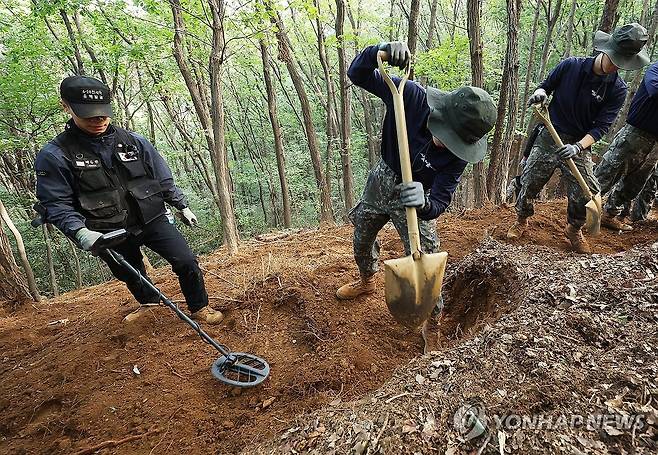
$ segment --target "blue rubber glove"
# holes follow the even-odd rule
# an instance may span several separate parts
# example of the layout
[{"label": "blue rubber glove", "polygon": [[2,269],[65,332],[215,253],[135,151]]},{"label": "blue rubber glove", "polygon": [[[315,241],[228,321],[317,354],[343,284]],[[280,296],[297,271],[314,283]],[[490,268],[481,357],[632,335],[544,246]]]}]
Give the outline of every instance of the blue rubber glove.
[{"label": "blue rubber glove", "polygon": [[415,182],[404,183],[400,184],[400,196],[402,203],[405,207],[420,208],[424,207],[425,203],[426,203],[424,190],[422,184],[414,181]]},{"label": "blue rubber glove", "polygon": [[566,160],[572,158],[578,154],[583,151],[583,147],[578,143],[573,144],[566,144],[562,147],[557,150],[557,154],[562,160]]},{"label": "blue rubber glove", "polygon": [[96,241],[101,238],[103,234],[99,232],[91,230],[87,228],[81,228],[76,232],[75,237],[79,244],[82,249],[86,251],[90,251]]}]

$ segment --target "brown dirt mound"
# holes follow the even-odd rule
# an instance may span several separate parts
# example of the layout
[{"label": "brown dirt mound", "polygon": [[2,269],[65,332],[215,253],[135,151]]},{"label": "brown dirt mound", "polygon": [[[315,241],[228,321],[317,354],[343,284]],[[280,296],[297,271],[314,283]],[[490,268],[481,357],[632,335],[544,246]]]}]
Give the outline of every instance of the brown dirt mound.
[{"label": "brown dirt mound", "polygon": [[[111,449],[111,453],[234,453],[289,427],[297,415],[326,405],[355,399],[380,387],[400,367],[423,351],[419,335],[396,325],[383,304],[383,274],[378,274],[378,293],[352,302],[337,302],[333,296],[336,288],[357,276],[351,250],[351,228],[346,226],[318,231],[300,231],[277,240],[245,242],[240,253],[230,258],[220,251],[202,260],[212,305],[227,314],[221,327],[208,327],[209,334],[236,350],[252,352],[269,360],[272,376],[260,387],[235,394],[213,378],[208,369],[218,354],[165,308],[157,308],[131,327],[120,322],[133,307],[132,299],[122,284],[114,282],[73,292],[33,306],[25,306],[0,318],[0,453],[72,453],[104,441],[142,434],[154,428],[160,431]],[[505,296],[519,292],[519,278],[506,272],[505,265],[486,271],[456,267],[456,278],[447,282],[444,337],[449,340],[475,332],[510,309]],[[450,268],[475,248],[488,232],[501,239],[514,218],[512,209],[487,209],[442,217],[437,222],[443,246],[450,254]],[[539,205],[529,236],[516,243],[520,245],[533,242],[566,251],[561,231],[565,202],[556,201]],[[628,234],[603,233],[594,246],[595,252],[614,253],[658,238],[658,226],[651,222]],[[182,299],[177,282],[168,269],[156,270],[153,280],[173,301]],[[402,245],[392,227],[382,232],[382,259],[402,256]]]},{"label": "brown dirt mound", "polygon": [[[584,259],[538,247],[518,248],[488,238],[453,271],[453,297],[464,296],[462,282],[488,290],[476,295],[467,292],[485,310],[501,305],[500,295],[491,299],[492,290],[509,291],[509,303],[498,320],[482,324],[479,332],[456,343],[448,343],[439,351],[412,360],[382,387],[360,399],[340,406],[330,406],[299,417],[280,437],[245,450],[244,454],[348,453],[365,454],[418,454],[435,453],[460,455],[515,453],[524,454],[656,454],[658,449],[658,333],[658,245],[621,254],[592,256]],[[516,279],[505,279],[502,288],[488,281],[508,269]]]}]

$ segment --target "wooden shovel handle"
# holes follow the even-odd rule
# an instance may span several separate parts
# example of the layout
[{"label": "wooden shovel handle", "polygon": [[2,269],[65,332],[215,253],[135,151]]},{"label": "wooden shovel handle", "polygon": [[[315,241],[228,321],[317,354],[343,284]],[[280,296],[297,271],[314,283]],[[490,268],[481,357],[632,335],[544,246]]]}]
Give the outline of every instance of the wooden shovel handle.
[{"label": "wooden shovel handle", "polygon": [[[394,110],[398,143],[399,156],[403,183],[408,183],[413,181],[406,124],[403,96],[404,87],[409,77],[411,69],[410,62],[405,69],[405,74],[397,88],[384,67],[382,57],[387,55],[384,51],[379,51],[377,55],[377,61],[380,74],[391,91],[394,104]],[[407,207],[405,211],[406,215],[411,254],[416,258],[420,252],[420,238],[417,214],[416,209]]]},{"label": "wooden shovel handle", "polygon": [[[564,144],[559,136],[552,123],[547,109],[544,104],[540,105],[533,105],[536,114],[542,121],[548,130],[556,144],[560,147],[564,146]],[[580,185],[583,192],[589,199],[593,198],[592,192],[579,171],[573,160],[570,158],[565,160],[570,170]]]}]

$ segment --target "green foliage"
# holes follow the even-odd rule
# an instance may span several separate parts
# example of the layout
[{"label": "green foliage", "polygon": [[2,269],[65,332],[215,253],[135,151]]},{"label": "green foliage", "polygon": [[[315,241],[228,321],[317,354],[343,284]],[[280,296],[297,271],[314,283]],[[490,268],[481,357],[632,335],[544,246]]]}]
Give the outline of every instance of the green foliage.
[{"label": "green foliage", "polygon": [[[174,34],[170,2],[157,0],[65,0],[47,1],[3,0],[0,5],[0,155],[0,172],[3,157],[22,157],[28,174],[36,151],[59,132],[65,117],[59,109],[57,87],[64,76],[71,74],[75,45],[79,50],[87,74],[100,77],[101,71],[115,89],[115,122],[150,137],[147,107],[154,113],[156,146],[172,167],[177,184],[184,190],[203,227],[192,229],[178,225],[196,252],[205,253],[222,244],[222,223],[202,174],[198,156],[212,166],[207,143],[188,90],[172,52]],[[232,194],[240,233],[244,237],[281,227],[281,199],[272,134],[267,109],[258,41],[262,38],[269,47],[273,80],[278,102],[278,118],[282,128],[294,227],[316,225],[319,206],[317,188],[296,93],[279,55],[273,27],[263,2],[225,2],[224,32],[226,40],[222,81]],[[331,197],[338,221],[345,211],[340,156],[336,147],[327,148],[327,87],[318,57],[316,20],[320,23],[337,103],[339,99],[337,49],[339,42],[334,31],[336,7],[334,0],[296,0],[271,3],[284,21],[305,84],[322,153],[323,170],[330,173]],[[447,91],[470,82],[470,59],[466,25],[465,3],[439,0],[432,49],[426,49],[430,2],[422,2],[415,70],[417,79]],[[406,39],[408,3],[385,0],[345,2],[348,8],[343,36],[348,60],[366,46],[388,40]],[[209,93],[209,60],[212,38],[208,0],[180,0],[185,23],[184,46],[189,55],[195,84]],[[491,0],[483,3],[482,26],[485,87],[497,100],[507,39],[506,0]],[[11,190],[1,195],[23,235],[42,292],[50,287],[42,233],[29,227],[27,211],[33,194]],[[368,146],[360,88],[352,89],[352,160],[356,198],[360,194],[368,173]],[[539,82],[538,67],[546,30],[545,11],[541,10],[533,62],[528,59],[534,11],[533,3],[522,2],[519,42],[521,85],[530,64],[531,88]],[[576,11],[572,55],[589,55],[592,32],[599,22],[603,2],[595,0],[582,0]],[[76,287],[70,243],[58,232],[53,239],[56,272],[62,291]],[[562,58],[571,2],[563,1],[560,19],[549,45],[548,70]],[[96,259],[79,251],[85,285],[106,280]],[[629,0],[621,2],[619,23],[639,20],[645,1]],[[373,96],[374,135],[379,133],[383,104]],[[75,40],[71,42],[59,11],[66,11],[74,28]],[[149,255],[154,265],[165,265],[156,255]],[[165,99],[174,114],[175,120],[164,106]],[[76,11],[82,33],[74,23]],[[90,48],[98,62],[91,62]],[[603,142],[596,149],[605,151]]]},{"label": "green foliage", "polygon": [[448,91],[469,83],[470,79],[470,61],[463,56],[469,54],[469,41],[466,36],[456,35],[453,40],[447,40],[437,47],[426,52],[419,53],[416,58],[415,67],[415,72],[418,77],[427,77],[429,85]]}]

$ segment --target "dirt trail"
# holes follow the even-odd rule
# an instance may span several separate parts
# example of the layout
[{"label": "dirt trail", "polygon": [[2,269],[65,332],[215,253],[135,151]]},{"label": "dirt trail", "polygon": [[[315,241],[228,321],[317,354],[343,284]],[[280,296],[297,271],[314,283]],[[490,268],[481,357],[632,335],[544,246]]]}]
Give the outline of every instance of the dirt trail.
[{"label": "dirt trail", "polygon": [[[378,274],[378,293],[354,302],[336,302],[334,289],[357,275],[351,252],[351,228],[345,226],[317,231],[304,231],[273,242],[248,241],[236,256],[228,258],[220,251],[201,259],[212,305],[226,313],[226,322],[217,328],[208,327],[210,334],[234,349],[255,353],[267,359],[272,367],[271,378],[261,387],[235,395],[212,377],[208,369],[217,354],[165,308],[157,308],[131,327],[120,322],[135,304],[122,284],[114,282],[69,293],[61,297],[14,311],[5,306],[0,324],[0,453],[71,453],[102,442],[160,429],[159,433],[121,445],[104,453],[129,454],[202,453],[232,453],[271,437],[292,424],[296,416],[328,404],[355,399],[382,386],[396,371],[422,352],[420,336],[395,324],[383,303],[383,273]],[[501,240],[515,217],[511,208],[488,209],[441,217],[437,223],[443,247],[449,252],[451,269],[489,233]],[[537,243],[557,250],[560,255],[571,256],[561,233],[566,203],[560,200],[539,205],[530,232],[516,244]],[[457,300],[481,302],[486,317],[495,319],[504,309],[504,295],[518,291],[514,283],[508,283],[502,278],[482,287],[472,287],[473,279],[464,280]],[[606,232],[593,243],[595,253],[609,254],[658,240],[658,223],[650,222],[625,235]],[[442,335],[451,344],[483,320],[476,304],[462,309],[448,301]],[[166,267],[153,273],[154,282],[173,300],[182,299],[177,282]],[[382,232],[382,260],[402,255],[402,245],[392,227]]]}]

